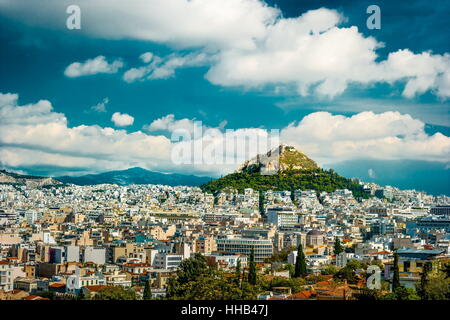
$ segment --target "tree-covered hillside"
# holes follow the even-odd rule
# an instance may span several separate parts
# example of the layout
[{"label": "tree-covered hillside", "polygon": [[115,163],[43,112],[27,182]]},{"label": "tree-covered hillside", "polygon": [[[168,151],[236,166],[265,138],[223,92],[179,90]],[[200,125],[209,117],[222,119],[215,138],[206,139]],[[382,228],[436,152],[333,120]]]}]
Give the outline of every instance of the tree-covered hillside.
[{"label": "tree-covered hillside", "polygon": [[355,198],[367,198],[370,196],[364,192],[362,186],[350,179],[340,176],[332,170],[315,169],[313,170],[287,170],[275,175],[261,175],[258,170],[232,173],[221,178],[207,183],[201,186],[203,192],[215,193],[221,190],[230,188],[235,189],[242,193],[245,188],[252,188],[258,191],[265,191],[269,190],[280,191],[290,191],[299,189],[304,190],[315,190],[319,193],[324,191],[327,192],[332,192],[338,189],[348,189],[352,191]]}]

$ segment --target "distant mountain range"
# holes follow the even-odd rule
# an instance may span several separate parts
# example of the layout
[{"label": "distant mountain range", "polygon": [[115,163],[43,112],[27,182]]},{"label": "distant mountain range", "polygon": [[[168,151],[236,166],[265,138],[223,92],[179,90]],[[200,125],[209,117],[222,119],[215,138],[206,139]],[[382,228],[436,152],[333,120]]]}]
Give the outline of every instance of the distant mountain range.
[{"label": "distant mountain range", "polygon": [[[160,184],[174,186],[180,185],[191,186],[201,186],[204,191],[215,192],[229,187],[241,190],[246,187],[250,187],[256,190],[287,190],[307,188],[322,191],[333,190],[346,187],[356,194],[361,194],[360,187],[353,179],[345,178],[339,175],[333,170],[326,170],[319,167],[317,163],[293,147],[282,145],[264,154],[259,155],[241,165],[237,171],[218,179],[180,174],[166,174],[137,168],[78,176],[64,176],[52,178],[34,175],[26,175],[0,170],[0,184],[26,185],[31,187],[54,186],[65,184],[87,185],[108,184],[128,185],[133,184]],[[434,195],[449,194],[450,186],[450,170],[448,164],[420,161],[407,161],[356,160],[333,164],[333,169],[347,177],[357,177],[367,182],[374,182],[381,185],[390,185],[403,189],[411,189],[422,190]]]},{"label": "distant mountain range", "polygon": [[67,184],[84,185],[111,184],[123,185],[140,184],[157,184],[173,186],[177,186],[181,185],[186,186],[199,186],[212,180],[214,178],[206,177],[201,177],[193,175],[174,174],[166,174],[147,170],[138,167],[117,171],[112,171],[96,174],[92,174],[80,176],[63,176],[54,178],[57,180]]},{"label": "distant mountain range", "polygon": [[30,187],[39,187],[53,185],[62,185],[63,183],[52,178],[28,175],[23,175],[3,170],[0,170],[0,184],[26,185]]},{"label": "distant mountain range", "polygon": [[201,177],[193,175],[173,174],[167,174],[151,171],[137,167],[124,170],[116,171],[112,171],[96,174],[92,174],[80,176],[63,176],[54,178],[28,175],[22,175],[4,170],[0,170],[0,184],[25,185],[32,187],[54,186],[66,184],[85,185],[112,184],[122,185],[141,184],[157,184],[173,186],[200,186],[212,180],[214,178],[206,177]]}]

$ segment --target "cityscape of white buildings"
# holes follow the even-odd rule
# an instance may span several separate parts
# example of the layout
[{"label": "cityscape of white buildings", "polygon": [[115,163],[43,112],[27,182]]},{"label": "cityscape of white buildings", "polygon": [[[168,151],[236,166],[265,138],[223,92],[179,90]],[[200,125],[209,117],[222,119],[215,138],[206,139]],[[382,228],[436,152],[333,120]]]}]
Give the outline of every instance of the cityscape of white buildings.
[{"label": "cityscape of white buildings", "polygon": [[[277,191],[258,192],[247,188],[241,195],[237,192],[221,192],[215,195],[204,193],[197,187],[174,187],[159,185],[132,185],[128,186],[108,185],[80,186],[70,185],[33,188],[24,185],[0,185],[0,293],[21,292],[31,295],[44,291],[53,291],[60,294],[85,292],[92,294],[102,286],[119,285],[141,290],[145,281],[151,280],[155,297],[164,294],[168,278],[174,273],[181,262],[196,253],[204,254],[209,262],[225,270],[233,270],[239,261],[245,269],[251,251],[254,250],[256,263],[264,265],[273,253],[303,245],[309,270],[319,272],[328,265],[345,266],[346,261],[353,259],[369,262],[375,259],[384,262],[392,261],[393,249],[416,250],[434,250],[445,256],[450,255],[450,196],[430,196],[422,192],[365,184],[363,189],[372,197],[358,202],[348,189],[318,194],[313,190]],[[340,240],[346,251],[336,257],[333,247],[336,238]],[[294,249],[288,256],[288,263],[295,263],[297,253]]]}]

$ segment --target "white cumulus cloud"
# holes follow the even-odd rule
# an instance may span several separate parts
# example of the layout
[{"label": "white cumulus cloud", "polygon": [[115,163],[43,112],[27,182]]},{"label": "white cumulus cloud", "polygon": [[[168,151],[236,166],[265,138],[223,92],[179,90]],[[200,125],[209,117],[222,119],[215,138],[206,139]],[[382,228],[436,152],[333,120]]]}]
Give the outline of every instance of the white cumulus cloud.
[{"label": "white cumulus cloud", "polygon": [[[378,60],[377,49],[384,45],[372,37],[366,37],[354,26],[347,27],[340,23],[346,19],[339,11],[324,8],[307,11],[296,17],[285,18],[278,8],[271,7],[261,0],[164,0],[129,0],[125,7],[122,0],[80,0],[76,3],[83,8],[83,32],[93,36],[109,39],[135,39],[165,44],[177,50],[188,49],[203,53],[210,58],[207,62],[210,68],[206,75],[207,79],[217,85],[261,88],[267,86],[295,88],[300,95],[316,94],[331,97],[341,94],[352,83],[366,85],[379,82],[404,84],[403,97],[411,98],[429,91],[444,99],[450,98],[450,54],[434,54],[430,52],[413,52],[407,48],[390,53],[386,60]],[[71,2],[67,0],[51,0],[33,6],[26,0],[3,0],[0,4],[3,13],[24,21],[29,24],[57,27],[58,17]],[[152,65],[155,58],[146,52],[140,59],[149,65],[128,70],[123,79],[128,82],[147,79],[164,79],[172,76],[177,68],[190,65],[178,51],[173,58],[161,60],[159,65]],[[85,74],[79,64],[69,74]]]},{"label": "white cumulus cloud", "polygon": [[117,127],[123,127],[131,125],[134,123],[134,117],[130,116],[131,115],[124,113],[116,112],[112,115],[111,120]]},{"label": "white cumulus cloud", "polygon": [[281,131],[281,140],[285,142],[296,146],[323,164],[355,159],[383,159],[388,160],[405,159],[424,160],[446,162],[450,159],[450,138],[438,132],[429,136],[424,129],[424,123],[408,115],[397,112],[386,112],[378,114],[371,112],[362,112],[350,117],[339,115],[333,115],[327,112],[317,112],[305,116],[301,121],[292,123]]},{"label": "white cumulus cloud", "polygon": [[162,58],[148,52],[141,55],[141,60],[149,64],[136,68],[131,68],[124,73],[123,78],[126,82],[133,82],[139,80],[144,80],[165,79],[173,77],[177,69],[186,67],[201,66],[209,62],[213,58],[204,53],[192,53],[184,55],[172,54],[166,57]]},{"label": "white cumulus cloud", "polygon": [[45,99],[34,104],[18,105],[18,94],[0,94],[0,162],[4,165],[11,167],[51,166],[66,168],[88,169],[92,171],[101,171],[136,166],[141,166],[145,168],[163,168],[169,164],[170,154],[170,140],[162,136],[151,136],[138,131],[132,133],[107,127],[100,127],[96,125],[82,125],[74,127],[68,127],[66,118],[63,114],[54,112],[51,103]]},{"label": "white cumulus cloud", "polygon": [[93,59],[89,59],[81,63],[79,62],[75,62],[71,64],[66,68],[64,73],[67,77],[71,77],[71,78],[89,75],[92,75],[100,73],[105,73],[109,74],[118,72],[119,69],[123,67],[123,62],[120,60],[115,60],[109,63],[104,56],[99,56]]},{"label": "white cumulus cloud", "polygon": [[169,114],[153,121],[149,124],[144,126],[144,129],[150,132],[160,131],[164,131],[170,133],[177,131],[185,131],[193,134],[195,130],[205,130],[210,128],[203,125],[202,122],[195,119],[191,119],[185,118],[178,120],[176,120],[174,114]]},{"label": "white cumulus cloud", "polygon": [[149,63],[153,58],[153,53],[151,52],[146,52],[140,55],[140,59],[145,63]]},{"label": "white cumulus cloud", "polygon": [[102,100],[102,101],[95,105],[89,109],[95,112],[101,113],[105,113],[106,111],[106,106],[109,102],[109,98],[107,97]]},{"label": "white cumulus cloud", "polygon": [[[276,136],[270,136],[268,131],[258,128],[243,128],[224,133],[223,124],[216,128],[204,127],[202,136],[193,141],[201,147],[192,153],[197,156],[211,149],[219,157],[226,155],[226,150],[222,147],[232,141],[244,142],[256,138],[258,145],[252,144],[246,149],[237,149],[233,155],[236,160],[230,164],[220,162],[179,164],[173,161],[173,151],[190,145],[188,141],[172,140],[162,135],[158,135],[157,131],[177,132],[178,129],[191,133],[189,129],[195,124],[195,119],[175,119],[175,115],[168,115],[151,122],[147,129],[154,134],[137,131],[132,132],[94,125],[83,125],[70,127],[64,114],[54,112],[51,103],[44,99],[33,104],[19,105],[17,94],[0,94],[0,163],[10,168],[29,168],[35,166],[59,167],[65,172],[73,169],[97,172],[138,166],[152,170],[167,172],[186,172],[200,174],[225,174],[237,168],[240,164],[263,150],[265,145],[270,146],[277,141]],[[447,163],[450,158],[450,138],[440,133],[429,135],[424,130],[424,123],[408,115],[395,112],[385,112],[377,114],[372,112],[362,112],[349,117],[322,112],[315,112],[283,128],[280,133],[280,142],[294,145],[322,165],[356,159],[376,159],[397,160],[402,159],[436,161]]]}]

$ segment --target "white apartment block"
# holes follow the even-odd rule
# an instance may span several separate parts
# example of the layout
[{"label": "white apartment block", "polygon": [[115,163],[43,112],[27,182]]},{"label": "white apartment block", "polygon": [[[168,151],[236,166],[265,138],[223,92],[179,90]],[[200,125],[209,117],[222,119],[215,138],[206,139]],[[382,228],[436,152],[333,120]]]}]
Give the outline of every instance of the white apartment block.
[{"label": "white apartment block", "polygon": [[5,291],[9,291],[13,290],[13,265],[5,261],[0,261],[0,290]]}]

